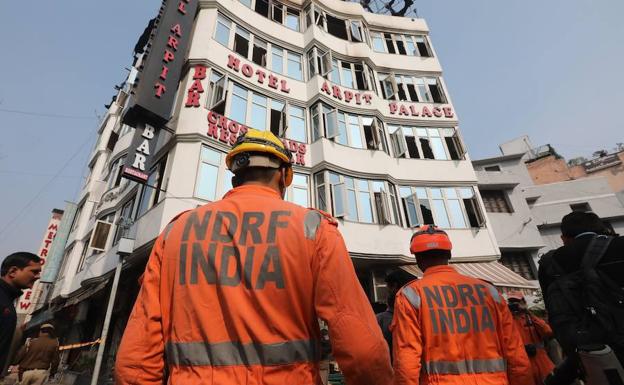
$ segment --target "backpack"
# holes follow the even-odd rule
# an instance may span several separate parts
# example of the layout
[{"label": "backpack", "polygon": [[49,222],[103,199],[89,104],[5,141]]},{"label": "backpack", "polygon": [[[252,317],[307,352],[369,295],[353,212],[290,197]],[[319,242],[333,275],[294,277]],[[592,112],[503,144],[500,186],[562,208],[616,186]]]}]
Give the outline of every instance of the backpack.
[{"label": "backpack", "polygon": [[549,314],[549,321],[557,338],[565,351],[575,351],[584,346],[604,344],[610,346],[620,357],[624,352],[624,289],[620,287],[597,267],[614,237],[606,236],[595,236],[588,245],[582,259],[580,268],[576,271],[568,273],[551,257],[550,272],[556,279],[546,290],[546,308]]}]

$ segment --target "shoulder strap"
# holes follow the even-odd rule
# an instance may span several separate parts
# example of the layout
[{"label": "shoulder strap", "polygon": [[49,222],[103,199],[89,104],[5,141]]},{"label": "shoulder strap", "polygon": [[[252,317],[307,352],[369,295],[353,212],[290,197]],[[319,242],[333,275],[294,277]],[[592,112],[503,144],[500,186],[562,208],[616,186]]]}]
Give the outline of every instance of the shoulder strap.
[{"label": "shoulder strap", "polygon": [[592,269],[596,267],[606,252],[613,238],[609,236],[600,235],[596,236],[591,240],[586,249],[581,262],[581,267],[584,269]]}]

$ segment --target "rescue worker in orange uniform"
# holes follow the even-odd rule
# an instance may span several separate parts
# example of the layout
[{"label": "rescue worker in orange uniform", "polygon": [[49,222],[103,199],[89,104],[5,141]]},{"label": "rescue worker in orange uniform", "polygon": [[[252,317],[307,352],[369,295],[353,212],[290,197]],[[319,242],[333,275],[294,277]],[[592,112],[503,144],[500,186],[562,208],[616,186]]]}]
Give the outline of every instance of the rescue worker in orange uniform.
[{"label": "rescue worker in orange uniform", "polygon": [[424,225],[412,236],[410,250],[416,257],[417,264],[424,273],[423,279],[410,282],[397,293],[392,327],[395,380],[396,385],[438,384],[487,385],[530,385],[532,380],[530,365],[521,340],[514,328],[513,319],[505,302],[494,287],[480,280],[459,274],[449,263],[452,245],[447,233],[431,225]]},{"label": "rescue worker in orange uniform", "polygon": [[533,380],[532,384],[539,385],[543,384],[544,380],[554,368],[554,364],[549,357],[545,348],[545,344],[547,340],[553,337],[553,332],[549,325],[543,320],[530,313],[527,308],[526,300],[524,296],[521,292],[515,291],[508,294],[507,298],[508,304],[513,316],[517,332],[520,334],[532,367]]},{"label": "rescue worker in orange uniform", "polygon": [[157,239],[145,271],[143,283],[123,337],[117,357],[115,373],[117,384],[162,385],[164,366],[167,366],[170,384],[316,385],[321,383],[319,373],[320,341],[319,318],[328,323],[333,354],[349,384],[391,385],[393,376],[388,349],[367,299],[360,285],[335,219],[326,214],[284,201],[283,197],[293,178],[292,155],[272,133],[250,129],[245,135],[240,137],[226,158],[227,167],[234,173],[233,188],[220,200],[181,214],[168,225]]}]

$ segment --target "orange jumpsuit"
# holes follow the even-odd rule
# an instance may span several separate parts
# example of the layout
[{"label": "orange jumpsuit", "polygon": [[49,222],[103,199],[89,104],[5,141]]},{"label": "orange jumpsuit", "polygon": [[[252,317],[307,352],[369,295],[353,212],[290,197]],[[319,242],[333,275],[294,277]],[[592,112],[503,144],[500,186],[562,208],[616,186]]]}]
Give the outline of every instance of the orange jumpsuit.
[{"label": "orange jumpsuit", "polygon": [[552,328],[543,320],[531,314],[519,314],[514,316],[514,322],[517,330],[520,334],[524,344],[532,344],[536,346],[536,352],[535,356],[529,358],[531,364],[534,382],[533,380],[532,384],[541,385],[546,376],[551,373],[555,366],[549,357],[545,348],[545,341],[553,336]]},{"label": "orange jumpsuit", "polygon": [[162,385],[164,365],[168,366],[171,384],[313,385],[321,383],[319,375],[320,332],[318,318],[325,320],[329,327],[333,354],[349,383],[361,385],[372,384],[390,385],[393,375],[387,347],[370,306],[356,276],[352,263],[334,219],[314,210],[304,208],[282,200],[277,192],[266,187],[245,185],[232,190],[221,200],[182,214],[171,222],[157,239],[146,268],[143,284],[131,315],[118,352],[115,371],[117,384]]},{"label": "orange jumpsuit", "polygon": [[421,280],[411,282],[400,290],[396,297],[394,318],[392,326],[395,381],[398,385],[436,384],[489,385],[530,385],[532,380],[530,365],[521,339],[515,331],[512,316],[505,302],[494,287],[480,280],[458,274],[452,266],[434,266],[426,270]]}]

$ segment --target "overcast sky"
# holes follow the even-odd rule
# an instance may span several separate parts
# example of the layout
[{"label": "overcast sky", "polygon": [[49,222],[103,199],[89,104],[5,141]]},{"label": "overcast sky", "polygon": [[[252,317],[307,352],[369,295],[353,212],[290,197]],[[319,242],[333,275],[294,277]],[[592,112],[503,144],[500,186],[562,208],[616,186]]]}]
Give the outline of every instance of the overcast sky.
[{"label": "overcast sky", "polygon": [[[433,44],[444,71],[444,75],[471,157],[475,159],[498,154],[497,144],[527,133],[535,145],[550,143],[565,156],[589,155],[598,148],[610,149],[624,140],[618,114],[624,104],[624,23],[620,22],[624,11],[624,2],[620,0],[592,1],[551,0],[547,1],[437,0],[417,1],[419,16],[428,20]],[[64,200],[75,201],[82,183],[88,155],[94,143],[96,125],[114,93],[113,86],[124,79],[136,40],[160,5],[160,0],[80,0],[67,0],[62,2],[40,1],[28,2],[28,8],[21,1],[0,1],[0,34],[3,38],[0,77],[0,258],[18,250],[37,251],[52,209],[64,207]]]}]

